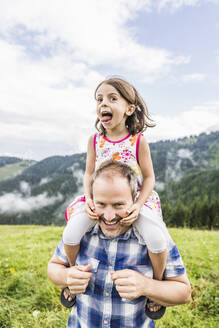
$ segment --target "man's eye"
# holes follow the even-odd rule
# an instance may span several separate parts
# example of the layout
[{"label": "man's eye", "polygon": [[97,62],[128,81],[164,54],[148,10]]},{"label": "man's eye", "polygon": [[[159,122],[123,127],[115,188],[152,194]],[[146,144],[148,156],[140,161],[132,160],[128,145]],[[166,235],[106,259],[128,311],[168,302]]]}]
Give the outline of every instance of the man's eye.
[{"label": "man's eye", "polygon": [[102,102],[102,98],[97,98],[97,102],[100,103]]},{"label": "man's eye", "polygon": [[97,204],[96,205],[96,206],[101,207],[105,206],[104,205],[103,203],[99,203]]},{"label": "man's eye", "polygon": [[119,206],[119,208],[122,207],[123,204],[119,203],[115,204],[114,206],[118,208]]},{"label": "man's eye", "polygon": [[116,101],[118,99],[115,97],[111,97],[111,101]]}]

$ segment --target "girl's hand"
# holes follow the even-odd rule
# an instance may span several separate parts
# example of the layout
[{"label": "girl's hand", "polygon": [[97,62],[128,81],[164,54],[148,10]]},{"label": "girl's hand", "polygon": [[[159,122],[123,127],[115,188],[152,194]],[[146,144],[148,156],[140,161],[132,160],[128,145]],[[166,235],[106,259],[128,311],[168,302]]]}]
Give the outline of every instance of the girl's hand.
[{"label": "girl's hand", "polygon": [[127,211],[128,216],[122,219],[120,222],[122,225],[127,225],[127,226],[132,224],[134,221],[138,219],[138,217],[141,207],[138,203],[136,203],[132,205]]},{"label": "girl's hand", "polygon": [[98,216],[97,216],[93,200],[91,198],[87,198],[89,199],[86,199],[86,203],[85,208],[86,212],[91,220],[97,220],[98,218]]}]

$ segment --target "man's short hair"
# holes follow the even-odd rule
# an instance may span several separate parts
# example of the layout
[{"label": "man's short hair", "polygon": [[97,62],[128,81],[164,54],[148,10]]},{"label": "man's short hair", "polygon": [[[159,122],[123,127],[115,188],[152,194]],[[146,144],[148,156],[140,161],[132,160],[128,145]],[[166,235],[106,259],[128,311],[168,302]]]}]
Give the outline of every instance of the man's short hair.
[{"label": "man's short hair", "polygon": [[119,176],[123,177],[127,179],[130,186],[132,198],[134,202],[136,196],[137,190],[137,179],[136,174],[132,168],[125,164],[117,161],[110,160],[101,164],[99,168],[97,169],[93,175],[91,182],[91,190],[93,190],[93,186],[94,182],[99,176],[103,175],[106,177],[111,177],[116,175]]}]

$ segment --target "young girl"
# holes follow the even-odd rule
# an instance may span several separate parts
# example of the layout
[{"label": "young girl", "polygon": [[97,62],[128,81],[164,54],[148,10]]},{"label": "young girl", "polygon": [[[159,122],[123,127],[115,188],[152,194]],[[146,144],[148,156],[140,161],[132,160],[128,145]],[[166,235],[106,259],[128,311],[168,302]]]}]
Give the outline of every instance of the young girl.
[{"label": "young girl", "polygon": [[[154,279],[162,280],[165,267],[168,241],[170,237],[162,217],[159,198],[158,194],[153,189],[155,180],[152,162],[149,147],[142,133],[148,127],[154,126],[150,121],[146,105],[136,89],[126,81],[120,78],[109,78],[99,84],[95,91],[95,98],[97,102],[97,115],[96,126],[98,133],[90,137],[88,144],[86,167],[84,178],[84,188],[85,196],[80,197],[67,208],[66,213],[66,220],[69,221],[64,231],[63,236],[66,254],[68,258],[70,265],[74,265],[79,249],[79,244],[82,237],[85,233],[95,225],[98,218],[96,214],[91,192],[90,183],[92,175],[97,168],[104,162],[110,159],[123,162],[130,166],[136,173],[138,180],[138,196],[134,204],[129,210],[126,217],[121,222],[127,225],[133,224],[139,232],[147,246],[153,269]],[[159,318],[166,309],[148,302],[146,309],[147,315],[154,319],[154,313],[161,311],[157,315]],[[70,299],[65,291],[61,298],[64,303]]]}]

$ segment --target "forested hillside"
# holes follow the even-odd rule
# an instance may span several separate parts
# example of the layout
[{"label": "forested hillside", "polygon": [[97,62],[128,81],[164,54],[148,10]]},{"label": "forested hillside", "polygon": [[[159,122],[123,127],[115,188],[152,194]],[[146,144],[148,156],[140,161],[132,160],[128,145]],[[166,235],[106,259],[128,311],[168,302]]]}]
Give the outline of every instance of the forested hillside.
[{"label": "forested hillside", "polygon": [[[162,141],[150,144],[151,153],[156,177],[156,188],[159,192],[161,198],[165,221],[171,226],[206,226],[210,228],[219,226],[218,211],[219,160],[219,131],[209,134],[203,134],[173,141]],[[83,192],[82,180],[85,167],[86,153],[69,156],[53,156],[36,163],[11,179],[0,181],[0,224],[64,224],[64,209],[75,196]],[[10,163],[15,163],[22,160],[16,158],[0,157],[0,165],[3,169]]]},{"label": "forested hillside", "polygon": [[163,204],[163,212],[166,222],[169,226],[208,227],[209,229],[213,227],[219,227],[219,203],[218,199],[219,191],[219,170],[206,170],[184,176],[179,182],[171,182],[166,185],[164,190],[159,193]]},{"label": "forested hillside", "polygon": [[36,163],[36,161],[28,160],[24,160],[14,157],[2,157],[1,155],[0,160],[0,181],[13,178],[19,174],[20,174],[26,169]]}]

